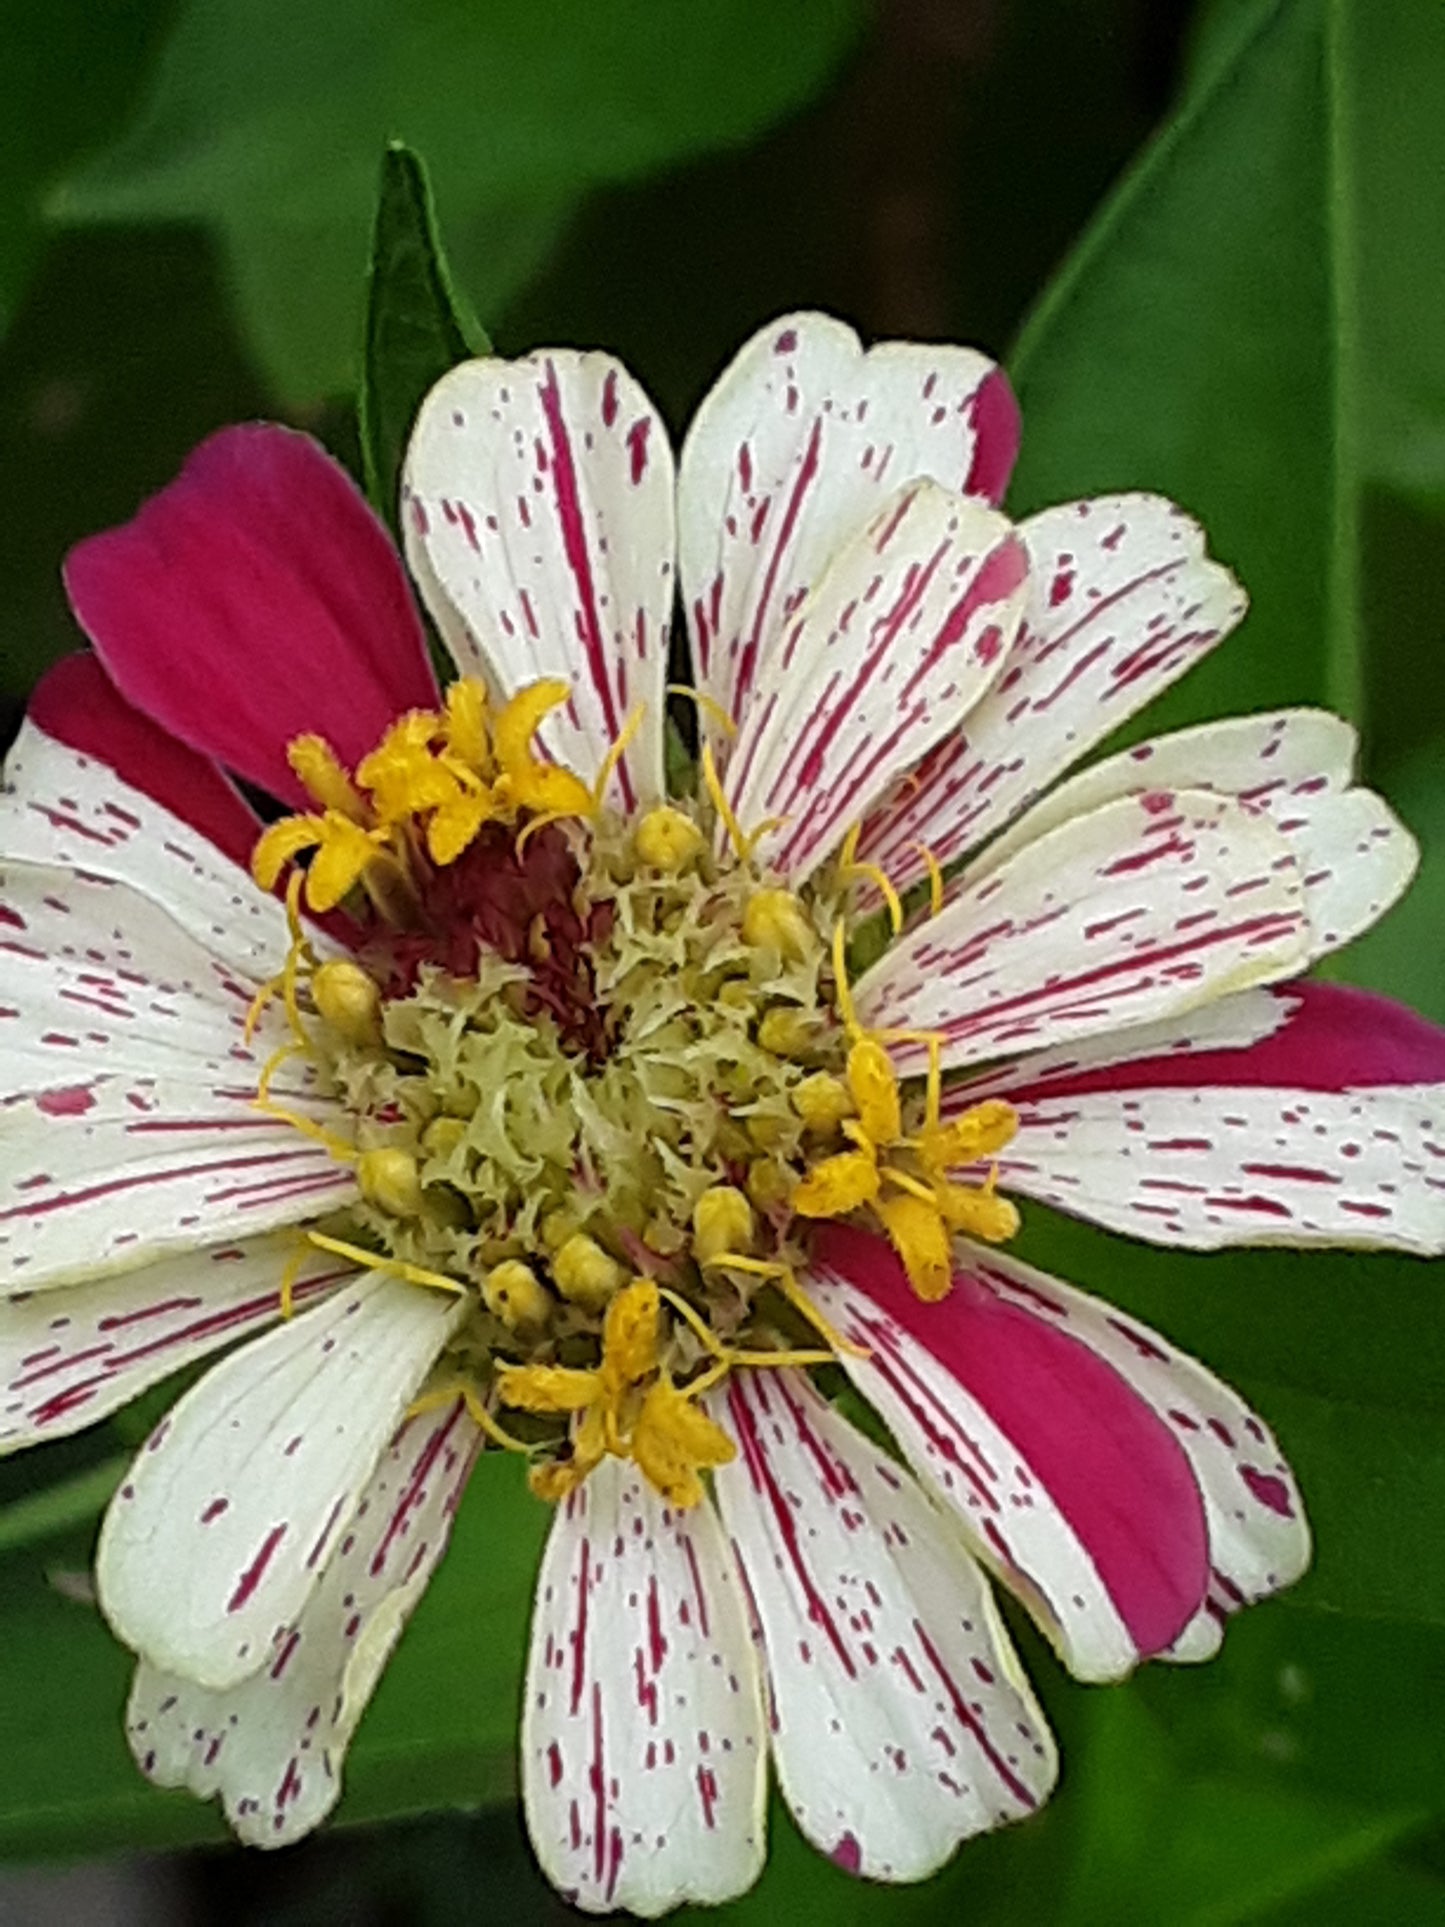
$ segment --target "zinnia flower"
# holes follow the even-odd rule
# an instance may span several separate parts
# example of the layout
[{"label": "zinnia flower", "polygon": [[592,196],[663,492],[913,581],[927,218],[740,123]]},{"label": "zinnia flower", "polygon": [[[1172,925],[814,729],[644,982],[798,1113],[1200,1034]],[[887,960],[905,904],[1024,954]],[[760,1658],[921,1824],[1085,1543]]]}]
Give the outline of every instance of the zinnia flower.
[{"label": "zinnia flower", "polygon": [[[991,1598],[989,1574],[1017,1595],[1082,1679],[1213,1652],[1229,1612],[1296,1579],[1310,1548],[1296,1485],[1262,1420],[1164,1339],[1006,1252],[1028,1197],[1166,1246],[1259,1242],[1445,1248],[1445,1038],[1379,998],[1293,978],[1379,917],[1409,881],[1414,847],[1379,799],[1351,785],[1352,731],[1311,709],[1242,718],[1144,743],[1056,786],[1058,777],[1238,624],[1245,598],[1180,510],[1148,494],[1068,504],[1013,527],[999,511],[1018,423],[1002,374],[969,350],[859,342],[835,321],[803,314],[763,330],[720,379],[674,464],[656,411],[616,361],[562,350],[455,368],[425,401],[406,463],[402,516],[411,571],[458,675],[440,692],[399,562],[347,478],[304,436],[260,426],[215,435],[132,523],[77,548],[66,581],[95,653],[62,663],[38,689],[0,800],[0,1018],[6,1055],[1,1438],[8,1450],[88,1425],[166,1374],[244,1336],[159,1425],[109,1509],[97,1557],[103,1611],[139,1659],[127,1730],[149,1776],[220,1798],[243,1840],[278,1845],[314,1827],[337,1799],[345,1744],[432,1569],[478,1448],[516,1450],[555,1516],[539,1582],[521,1731],[527,1821],[545,1871],[581,1907],[646,1913],[741,1893],[762,1865],[767,1755],[805,1835],[853,1872],[909,1880],[1048,1795],[1056,1756]],[[897,1457],[855,1428],[813,1376],[840,1367],[893,1434]],[[693,667],[667,667],[679,587]],[[290,811],[263,826],[226,771]]]}]

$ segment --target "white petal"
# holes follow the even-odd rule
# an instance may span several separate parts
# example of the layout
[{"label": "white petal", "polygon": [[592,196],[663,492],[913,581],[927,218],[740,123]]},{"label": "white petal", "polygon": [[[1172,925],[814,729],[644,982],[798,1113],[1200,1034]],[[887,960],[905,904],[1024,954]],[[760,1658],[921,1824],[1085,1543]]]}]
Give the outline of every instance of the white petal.
[{"label": "white petal", "polygon": [[567,1900],[588,1913],[623,1909],[651,1918],[685,1901],[714,1904],[743,1893],[760,1874],[765,1854],[765,1737],[759,1669],[738,1585],[719,1527],[709,1505],[682,1512],[667,1507],[630,1465],[609,1459],[560,1507],[544,1553],[531,1634],[522,1728],[522,1767],[527,1824],[542,1869]]},{"label": "white petal", "polygon": [[[200,1247],[316,1216],[354,1196],[354,1177],[320,1145],[254,1108],[260,1067],[289,1036],[278,1004],[266,1009],[249,1043],[243,1038],[247,1010],[257,986],[158,912],[156,905],[119,882],[13,862],[0,877],[0,1041],[8,1074],[0,1091],[0,1292],[31,1290],[138,1265],[171,1249]],[[285,1066],[272,1091],[287,1107],[324,1118],[335,1106],[317,1093],[309,1065]]]},{"label": "white petal", "polygon": [[106,1515],[97,1551],[97,1588],[102,1607],[118,1636],[156,1666],[217,1690],[233,1686],[266,1664],[276,1636],[295,1621],[352,1515],[385,1446],[466,1306],[450,1297],[380,1277],[360,1281],[228,1357],[185,1395],[148,1441]]},{"label": "white petal", "polygon": [[970,1264],[996,1288],[1002,1298],[1070,1333],[1106,1360],[1175,1433],[1190,1462],[1206,1507],[1212,1573],[1209,1602],[1176,1647],[1175,1658],[1207,1657],[1206,1643],[1216,1638],[1224,1614],[1268,1596],[1294,1583],[1309,1566],[1311,1535],[1295,1479],[1264,1422],[1237,1395],[1192,1358],[1116,1308],[1000,1252],[967,1246]]},{"label": "white petal", "polygon": [[[1261,812],[1208,792],[1159,792],[1123,798],[1061,826],[1017,853],[993,874],[957,889],[938,916],[915,927],[861,978],[855,992],[859,1017],[869,1027],[942,1032],[944,1064],[959,1065],[1153,1021],[1302,968],[1310,941],[1301,880],[1286,840]],[[899,1062],[922,1063],[922,1045],[896,1046]]]},{"label": "white petal", "polygon": [[827,857],[885,787],[912,767],[988,686],[1013,640],[1027,588],[1027,557],[1003,515],[924,481],[900,491],[835,559],[785,637],[778,653],[760,662],[755,692],[728,763],[727,784],[735,812],[747,830],[767,818],[787,819],[757,845],[759,855],[790,879],[803,879]]},{"label": "white petal", "polygon": [[290,944],[283,905],[196,830],[126,782],[103,763],[56,740],[27,719],[6,761],[4,790],[0,794],[0,859],[74,870],[123,883],[160,906],[173,923],[239,973],[263,982],[281,970]]},{"label": "white petal", "polygon": [[[923,477],[953,492],[999,499],[1016,442],[1017,420],[1005,380],[985,357],[969,349],[904,343],[881,343],[865,354],[854,331],[825,315],[804,313],[769,324],[744,346],[698,409],[681,454],[678,503],[681,582],[701,687],[732,717],[741,721],[756,690],[777,675],[768,665],[790,623],[830,562],[900,486]],[[705,716],[721,756],[727,745]]]},{"label": "white petal", "polygon": [[1204,555],[1204,532],[1176,506],[1157,496],[1126,494],[1059,506],[1019,525],[1032,562],[1030,602],[1016,646],[988,694],[966,718],[960,734],[934,751],[905,790],[876,813],[861,839],[860,854],[884,867],[900,885],[923,873],[915,845],[924,841],[941,864],[951,864],[1004,825],[1069,767],[1212,649],[1243,617],[1247,598],[1229,573]]},{"label": "white petal", "polygon": [[1120,796],[1156,788],[1207,789],[1237,797],[1268,814],[1293,847],[1305,885],[1307,906],[1314,932],[1311,960],[1340,947],[1379,919],[1407,888],[1419,860],[1414,841],[1380,798],[1369,791],[1348,788],[1357,737],[1350,725],[1322,710],[1289,710],[1210,723],[1140,744],[1074,776],[1033,807],[983,852],[965,874],[970,882],[997,869],[1012,854],[1072,817],[1083,815]]},{"label": "white petal", "polygon": [[854,1873],[894,1881],[920,1880],[941,1866],[965,1838],[1030,1813],[1046,1798],[1057,1774],[1054,1747],[994,1607],[987,1581],[950,1522],[899,1467],[872,1447],[795,1372],[737,1374],[713,1400],[713,1413],[738,1440],[741,1456],[716,1474],[717,1500],[744,1571],[767,1651],[773,1710],[773,1751],[783,1792],[806,1838]]},{"label": "white petal", "polygon": [[[117,1277],[7,1300],[0,1315],[0,1454],[65,1435],[98,1421],[152,1384],[238,1338],[259,1331],[280,1317],[280,1281],[297,1254],[294,1237],[274,1232],[238,1243],[170,1257]],[[353,1275],[353,1268],[314,1250],[293,1278],[293,1302],[299,1309]]]},{"label": "white petal", "polygon": [[[1122,1679],[1139,1663],[1140,1649],[1084,1540],[1010,1437],[939,1359],[857,1286],[815,1264],[807,1279],[807,1291],[841,1335],[860,1350],[839,1360],[857,1388],[882,1417],[922,1482],[952,1510],[976,1556],[1022,1600],[1077,1679],[1098,1683]],[[937,1318],[947,1318],[947,1304],[930,1309]]]},{"label": "white petal", "polygon": [[212,1691],[140,1661],[127,1710],[127,1735],[137,1763],[161,1787],[185,1787],[203,1799],[219,1794],[233,1829],[247,1845],[278,1848],[311,1831],[340,1797],[344,1752],[381,1672],[446,1546],[455,1513],[480,1437],[460,1402],[407,1422],[375,1468],[349,1527],[294,1624],[278,1632],[263,1667],[227,1691]]},{"label": "white petal", "polygon": [[591,782],[635,706],[645,705],[644,719],[615,779],[623,808],[661,794],[668,627],[675,593],[673,461],[664,427],[647,395],[619,363],[604,354],[542,349],[523,361],[477,360],[456,366],[430,391],[418,417],[405,462],[402,516],[408,559],[462,673],[483,676],[507,694],[545,677],[561,677],[572,683],[573,700],[546,720],[538,733],[549,754]]}]

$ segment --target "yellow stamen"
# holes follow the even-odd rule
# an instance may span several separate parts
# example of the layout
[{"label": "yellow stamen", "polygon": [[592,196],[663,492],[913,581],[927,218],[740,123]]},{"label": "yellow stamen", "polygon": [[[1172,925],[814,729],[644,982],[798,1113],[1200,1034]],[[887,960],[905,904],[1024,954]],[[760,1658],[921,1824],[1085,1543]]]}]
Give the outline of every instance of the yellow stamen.
[{"label": "yellow stamen", "polygon": [[875,1158],[870,1149],[836,1153],[812,1166],[794,1188],[791,1197],[792,1208],[798,1215],[813,1218],[838,1218],[873,1201],[879,1193],[880,1178]]},{"label": "yellow stamen", "polygon": [[484,1434],[502,1449],[530,1457],[535,1448],[506,1431],[484,1404],[475,1386],[461,1378],[450,1380],[419,1395],[406,1410],[409,1419],[438,1409],[460,1398],[473,1421]]},{"label": "yellow stamen", "polygon": [[861,1038],[864,1033],[858,1021],[848,978],[846,962],[846,929],[841,917],[835,924],[831,948],[835,985],[835,999],[839,1016],[850,1039]]},{"label": "yellow stamen", "polygon": [[691,700],[695,706],[707,714],[726,736],[733,739],[737,734],[737,724],[722,705],[711,695],[690,685],[671,683],[666,686],[667,692]]},{"label": "yellow stamen", "polygon": [[716,766],[711,744],[705,743],[702,750],[700,766],[704,784],[739,862],[746,862],[750,854],[751,846],[725,794]]},{"label": "yellow stamen", "polygon": [[448,750],[481,777],[489,772],[490,758],[487,722],[487,695],[484,685],[476,678],[461,678],[450,685],[446,692],[443,731]]},{"label": "yellow stamen", "polygon": [[885,1047],[872,1037],[859,1036],[849,1049],[846,1067],[847,1083],[858,1113],[859,1125],[865,1139],[876,1148],[897,1142],[902,1132],[901,1102],[897,1074]]},{"label": "yellow stamen", "polygon": [[282,1319],[288,1321],[294,1316],[294,1296],[296,1282],[309,1254],[304,1240],[284,1266],[278,1289],[279,1312]]},{"label": "yellow stamen", "polygon": [[683,1509],[697,1504],[706,1496],[699,1471],[731,1462],[737,1451],[732,1439],[683,1392],[679,1391],[664,1372],[645,1395],[630,1443],[630,1454],[644,1474],[668,1502]]},{"label": "yellow stamen", "polygon": [[1012,1200],[998,1195],[995,1188],[997,1174],[995,1169],[981,1188],[949,1184],[938,1187],[939,1208],[950,1228],[989,1243],[1005,1243],[1016,1235],[1020,1225],[1020,1215]]},{"label": "yellow stamen", "polygon": [[501,707],[493,727],[493,751],[502,773],[497,792],[511,807],[536,812],[588,817],[595,807],[592,793],[576,774],[557,765],[541,761],[532,754],[531,740],[548,713],[570,700],[570,686],[562,679],[545,679],[520,690]]},{"label": "yellow stamen", "polygon": [[996,1155],[1013,1139],[1018,1127],[1018,1114],[1005,1100],[991,1099],[975,1105],[944,1122],[935,1121],[928,1124],[917,1141],[919,1156],[931,1173],[938,1174]]},{"label": "yellow stamen", "polygon": [[925,1302],[938,1302],[952,1288],[953,1274],[948,1229],[937,1203],[927,1195],[919,1197],[910,1186],[899,1194],[878,1199],[873,1208],[903,1263],[914,1292]]},{"label": "yellow stamen", "polygon": [[777,1261],[761,1260],[737,1253],[724,1253],[712,1262],[716,1267],[733,1269],[764,1278],[774,1283],[797,1312],[820,1333],[834,1355],[865,1357],[870,1355],[867,1349],[844,1339],[805,1294],[792,1267]]},{"label": "yellow stamen", "polygon": [[323,811],[335,812],[360,823],[366,822],[368,814],[365,803],[329,744],[317,734],[304,734],[293,739],[287,746],[287,759],[296,776]]},{"label": "yellow stamen", "polygon": [[306,1235],[310,1242],[319,1248],[348,1259],[361,1267],[379,1271],[415,1285],[443,1291],[465,1297],[469,1291],[466,1285],[432,1270],[369,1251],[352,1243],[310,1229]]},{"label": "yellow stamen", "polygon": [[909,847],[917,851],[924,861],[928,873],[930,892],[930,916],[935,917],[942,911],[944,894],[944,880],[941,867],[931,847],[919,841]]},{"label": "yellow stamen", "polygon": [[592,807],[600,810],[608,786],[629,745],[640,727],[645,714],[645,704],[639,704],[632,711],[626,720],[620,733],[608,751],[591,792]]}]

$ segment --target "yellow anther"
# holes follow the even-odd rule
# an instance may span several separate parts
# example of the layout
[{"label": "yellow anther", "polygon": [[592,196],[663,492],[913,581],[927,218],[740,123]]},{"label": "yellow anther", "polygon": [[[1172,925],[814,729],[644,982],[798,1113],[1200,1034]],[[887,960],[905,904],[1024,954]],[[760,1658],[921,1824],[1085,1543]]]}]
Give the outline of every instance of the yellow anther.
[{"label": "yellow anther", "polygon": [[948,1231],[937,1202],[916,1196],[909,1190],[875,1200],[874,1209],[905,1268],[911,1286],[920,1299],[934,1303],[946,1295],[952,1286],[952,1261]]},{"label": "yellow anther", "polygon": [[324,913],[338,906],[361,881],[368,866],[376,859],[382,838],[380,832],[368,832],[348,819],[334,814],[328,814],[306,877],[306,899],[313,910]]},{"label": "yellow anther", "polygon": [[508,1259],[491,1268],[482,1282],[482,1296],[487,1308],[512,1331],[534,1329],[545,1323],[553,1301],[527,1264],[517,1259]]},{"label": "yellow anther", "polygon": [[571,1301],[591,1310],[599,1310],[620,1291],[628,1277],[628,1272],[593,1239],[584,1233],[575,1233],[566,1238],[552,1258],[552,1275],[558,1290]]},{"label": "yellow anther", "polygon": [[326,833],[326,819],[315,815],[292,815],[280,819],[268,826],[259,837],[252,853],[251,868],[254,878],[263,889],[273,889],[282,871],[297,855],[318,845]]},{"label": "yellow anther", "polygon": [[339,959],[325,962],[311,975],[310,988],[313,1001],[320,1016],[350,1042],[360,1045],[375,1044],[380,1038],[380,991],[376,982],[361,966],[350,960]]},{"label": "yellow anther", "polygon": [[704,836],[691,818],[671,805],[663,804],[650,809],[640,820],[634,833],[634,850],[639,861],[668,875],[677,875],[692,863],[704,847]]},{"label": "yellow anther", "polygon": [[820,1070],[803,1079],[791,1092],[791,1101],[794,1109],[810,1133],[825,1137],[835,1132],[844,1119],[854,1113],[854,1100],[843,1080]]},{"label": "yellow anther", "polygon": [[617,1292],[608,1307],[603,1329],[602,1376],[615,1388],[638,1383],[657,1367],[661,1320],[660,1297],[657,1285],[651,1279],[636,1279]]},{"label": "yellow anther", "polygon": [[357,1163],[357,1178],[364,1197],[377,1208],[393,1216],[404,1218],[417,1216],[423,1207],[423,1190],[416,1160],[409,1152],[396,1148],[379,1148],[363,1152]]},{"label": "yellow anther", "polygon": [[442,804],[433,811],[427,824],[426,839],[428,854],[440,868],[456,861],[472,843],[486,823],[494,818],[497,812],[493,796],[484,789],[462,791],[451,800]]},{"label": "yellow anther", "polygon": [[798,897],[786,889],[771,887],[756,891],[748,900],[743,913],[741,929],[744,941],[753,947],[771,949],[790,961],[805,961],[818,945],[816,933]]},{"label": "yellow anther", "polygon": [[920,855],[927,869],[930,891],[930,916],[936,917],[943,907],[944,893],[944,880],[941,867],[931,847],[919,841],[909,847]]},{"label": "yellow anther", "polygon": [[871,1152],[860,1149],[836,1154],[815,1164],[794,1188],[791,1201],[794,1211],[802,1216],[820,1218],[840,1217],[877,1199],[881,1181],[875,1158]]},{"label": "yellow anther", "polygon": [[697,1504],[705,1496],[699,1470],[727,1464],[735,1455],[736,1447],[724,1431],[664,1374],[647,1392],[631,1439],[631,1455],[647,1478],[668,1502],[684,1509]]},{"label": "yellow anther", "polygon": [[1018,1128],[1018,1113],[1006,1101],[994,1099],[981,1102],[947,1121],[924,1130],[917,1141],[918,1154],[927,1169],[936,1174],[994,1156],[1012,1140]]},{"label": "yellow anther", "polygon": [[357,767],[357,781],[370,792],[377,812],[385,821],[395,823],[453,801],[463,786],[457,770],[434,752],[433,745],[443,725],[436,711],[416,710],[407,713],[391,726],[379,745]]},{"label": "yellow anther", "polygon": [[709,694],[690,685],[670,682],[666,687],[668,694],[677,695],[690,700],[718,726],[727,737],[735,737],[737,733],[737,724],[722,704]]},{"label": "yellow anther", "polygon": [[698,1263],[706,1265],[719,1253],[726,1250],[746,1251],[752,1243],[755,1230],[755,1216],[752,1206],[742,1191],[732,1185],[719,1185],[708,1188],[699,1198],[692,1211],[693,1237],[693,1253]]},{"label": "yellow anther", "polygon": [[593,809],[593,794],[573,772],[538,759],[531,750],[532,739],[545,716],[569,699],[570,686],[562,679],[545,679],[520,690],[503,705],[493,725],[493,750],[502,774],[496,793],[513,809],[526,809],[537,814],[589,816]]},{"label": "yellow anther", "polygon": [[804,1058],[817,1048],[822,1033],[817,1017],[793,1006],[779,1005],[766,1012],[760,1021],[757,1035],[759,1044],[773,1055],[789,1059]]},{"label": "yellow anther", "polygon": [[476,678],[461,678],[450,685],[446,692],[443,734],[448,750],[479,775],[487,775],[490,760],[487,721],[487,695],[484,685]]},{"label": "yellow anther", "polygon": [[953,1184],[940,1186],[938,1192],[939,1207],[950,1228],[987,1243],[1004,1243],[1016,1236],[1021,1222],[1018,1209],[1009,1198],[998,1195],[994,1188],[995,1173],[984,1186],[974,1187]]},{"label": "yellow anther", "polygon": [[894,1144],[902,1133],[901,1105],[897,1075],[887,1051],[875,1038],[860,1035],[850,1048],[847,1060],[847,1083],[858,1112],[859,1125],[867,1141],[878,1147]]},{"label": "yellow anther", "polygon": [[287,759],[294,773],[322,810],[335,812],[358,822],[365,822],[368,815],[365,803],[331,747],[318,734],[303,734],[291,740],[287,747]]},{"label": "yellow anther", "polygon": [[497,1371],[498,1394],[502,1402],[517,1409],[538,1413],[563,1413],[583,1411],[596,1403],[599,1396],[599,1374],[593,1370],[540,1365],[501,1365]]}]

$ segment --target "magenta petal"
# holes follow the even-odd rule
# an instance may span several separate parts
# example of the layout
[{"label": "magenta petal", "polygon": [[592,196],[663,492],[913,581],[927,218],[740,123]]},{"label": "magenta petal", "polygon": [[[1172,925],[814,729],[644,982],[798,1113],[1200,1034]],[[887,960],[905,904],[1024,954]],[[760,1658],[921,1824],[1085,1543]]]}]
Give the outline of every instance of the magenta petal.
[{"label": "magenta petal", "polygon": [[997,367],[983,380],[972,400],[970,417],[976,440],[964,491],[997,505],[1004,497],[1019,449],[1021,426],[1019,407],[1006,374]]},{"label": "magenta petal", "polygon": [[399,559],[383,529],[346,473],[311,438],[280,426],[256,424],[224,429],[195,449],[177,479],[150,500],[129,524],[82,541],[67,557],[64,574],[74,611],[122,694],[174,735],[290,803],[308,802],[285,760],[285,743],[305,731],[322,733],[350,765],[368,752],[399,713],[437,700],[425,639]]},{"label": "magenta petal", "polygon": [[1173,1644],[1203,1604],[1209,1580],[1208,1532],[1203,1501],[1186,1454],[1164,1423],[1113,1368],[1079,1340],[1001,1298],[983,1278],[960,1272],[948,1299],[925,1305],[911,1290],[899,1260],[881,1240],[867,1233],[830,1224],[814,1246],[820,1262],[851,1282],[934,1356],[1009,1438],[1084,1546],[1142,1657],[1160,1653]]},{"label": "magenta petal", "polygon": [[84,651],[63,659],[42,676],[29,703],[29,719],[49,737],[109,767],[125,782],[188,824],[242,866],[246,866],[261,825],[255,813],[212,761],[182,743],[123,699],[94,655]]}]

